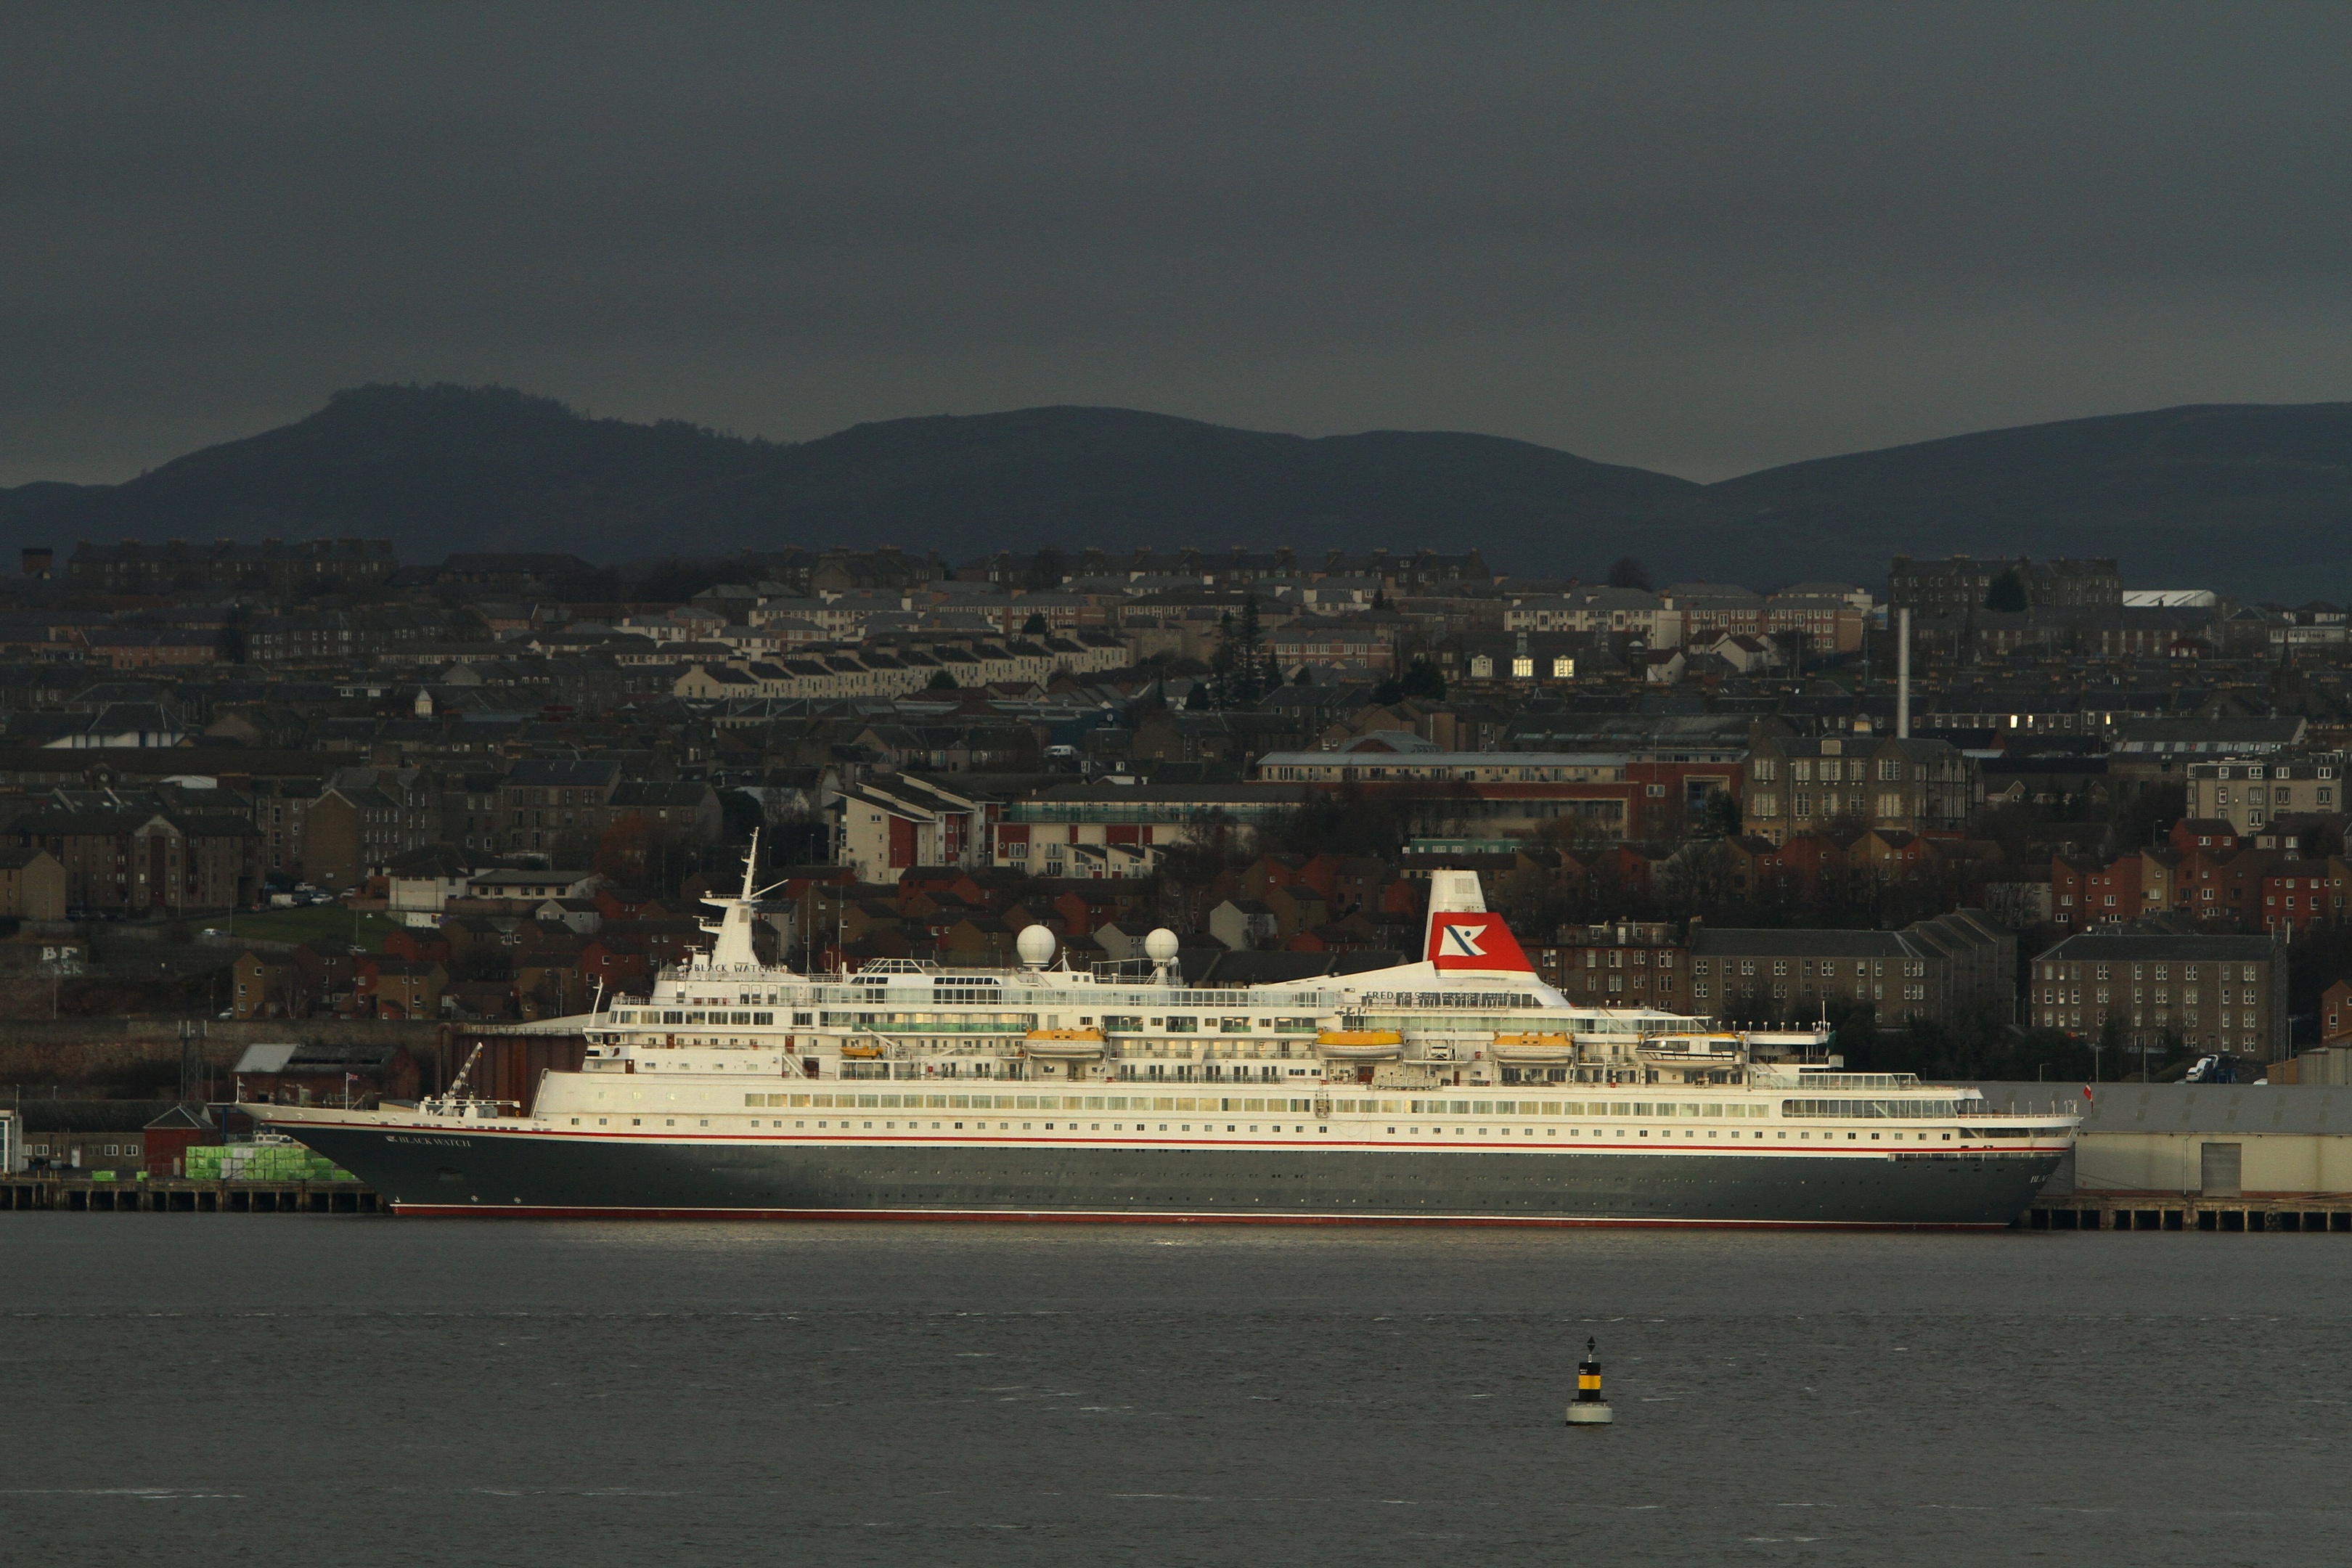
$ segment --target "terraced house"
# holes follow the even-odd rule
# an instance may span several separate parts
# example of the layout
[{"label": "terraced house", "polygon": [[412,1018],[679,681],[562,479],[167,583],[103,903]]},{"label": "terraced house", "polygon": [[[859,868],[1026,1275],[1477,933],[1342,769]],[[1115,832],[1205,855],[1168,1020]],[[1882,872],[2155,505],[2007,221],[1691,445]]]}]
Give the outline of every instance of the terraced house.
[{"label": "terraced house", "polygon": [[1694,921],[1687,940],[1691,1010],[1733,1020],[1792,1021],[1822,1016],[1831,1005],[1869,1005],[1882,1022],[1918,1020],[1962,1027],[1988,1019],[2005,1024],[2014,1016],[2015,938],[1978,910],[1963,910],[1895,931],[1711,928]]},{"label": "terraced house", "polygon": [[261,836],[246,816],[196,814],[127,806],[94,809],[47,809],[19,816],[5,832],[20,847],[43,848],[64,868],[67,908],[140,915],[155,910],[169,914],[225,910],[253,901],[260,877]]},{"label": "terraced house", "polygon": [[2188,817],[2227,821],[2241,833],[2256,833],[2285,817],[2339,814],[2345,809],[2344,773],[2347,756],[2339,751],[2248,761],[2191,762],[2185,766]]},{"label": "terraced house", "polygon": [[1945,741],[1868,735],[1796,737],[1759,731],[1750,749],[1744,804],[1744,831],[1776,843],[1837,821],[1868,828],[1932,832],[1958,830],[1982,796],[1977,763]]},{"label": "terraced house", "polygon": [[2152,1050],[2168,1047],[2240,1052],[2265,1060],[2286,1055],[2288,1044],[2288,966],[2285,948],[2268,935],[2188,935],[2128,930],[2078,933],[2041,952],[2032,964],[2028,1016],[2033,1025],[2092,1037],[2113,1030],[2127,1047]]}]

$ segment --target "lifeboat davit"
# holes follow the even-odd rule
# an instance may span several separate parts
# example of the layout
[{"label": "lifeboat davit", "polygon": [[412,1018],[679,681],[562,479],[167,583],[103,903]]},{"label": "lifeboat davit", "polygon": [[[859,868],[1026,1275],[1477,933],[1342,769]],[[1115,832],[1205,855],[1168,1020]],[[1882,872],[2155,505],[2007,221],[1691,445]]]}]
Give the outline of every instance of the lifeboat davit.
[{"label": "lifeboat davit", "polygon": [[1730,1034],[1654,1035],[1642,1038],[1635,1048],[1639,1058],[1653,1062],[1705,1066],[1736,1065],[1742,1056],[1742,1041],[1738,1036]]},{"label": "lifeboat davit", "polygon": [[1326,1058],[1360,1061],[1402,1058],[1402,1037],[1399,1031],[1373,1029],[1326,1029],[1318,1032],[1317,1049]]}]

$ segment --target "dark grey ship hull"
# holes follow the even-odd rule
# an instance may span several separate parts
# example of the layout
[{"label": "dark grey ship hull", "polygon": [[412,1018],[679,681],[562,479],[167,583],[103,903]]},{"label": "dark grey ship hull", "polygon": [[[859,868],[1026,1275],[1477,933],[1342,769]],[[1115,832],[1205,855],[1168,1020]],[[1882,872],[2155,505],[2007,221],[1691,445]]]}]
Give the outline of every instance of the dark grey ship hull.
[{"label": "dark grey ship hull", "polygon": [[1186,1222],[1755,1226],[1958,1228],[2005,1226],[2018,1215],[2061,1160],[2058,1152],[1978,1154],[1674,1154],[1572,1151],[1166,1147],[645,1141],[289,1122],[279,1127],[365,1180],[396,1213],[625,1217],[880,1217]]}]

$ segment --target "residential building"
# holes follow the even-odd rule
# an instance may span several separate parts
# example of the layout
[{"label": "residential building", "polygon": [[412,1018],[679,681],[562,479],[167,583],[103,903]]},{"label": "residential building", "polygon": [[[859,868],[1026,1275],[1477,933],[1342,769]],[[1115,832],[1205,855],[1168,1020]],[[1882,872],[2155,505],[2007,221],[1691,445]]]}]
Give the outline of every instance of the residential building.
[{"label": "residential building", "polygon": [[224,539],[199,545],[172,539],[156,547],[133,539],[111,546],[80,541],[67,565],[68,581],[78,590],[152,595],[192,586],[265,589],[278,595],[333,584],[354,588],[385,583],[399,568],[390,539],[315,539],[289,542],[273,537],[254,544]]},{"label": "residential building", "polygon": [[898,774],[871,779],[847,789],[825,807],[834,816],[836,862],[853,868],[860,882],[896,881],[904,869],[919,866],[986,864],[989,824],[998,804],[929,779]]},{"label": "residential building", "polygon": [[1952,1027],[2006,1025],[2015,1014],[2015,937],[1976,910],[1964,910],[1895,931],[1718,928],[1695,924],[1687,939],[1692,1011],[1735,1020],[1792,1021],[1820,1016],[1831,1006],[1868,1005],[1884,1024],[1918,1020]]},{"label": "residential building", "polygon": [[1168,847],[1188,842],[1211,843],[1223,838],[1246,849],[1261,826],[1299,808],[1308,793],[1298,784],[1197,785],[1105,780],[1090,784],[1056,786],[1003,805],[993,829],[993,863],[1041,876],[1104,876],[1147,872]]},{"label": "residential building", "polygon": [[84,809],[52,808],[19,816],[5,831],[20,847],[41,847],[64,868],[68,909],[142,914],[152,910],[169,914],[227,909],[255,901],[259,877],[259,837],[246,816],[115,805]]},{"label": "residential building", "polygon": [[502,847],[510,852],[547,852],[566,831],[599,835],[609,824],[606,807],[622,781],[622,765],[616,761],[529,759],[516,763],[499,787],[499,829],[506,838]]},{"label": "residential building", "polygon": [[1993,583],[2012,572],[2020,580],[2028,605],[2121,605],[2122,596],[2118,563],[2113,558],[2058,559],[2036,563],[2027,558],[1979,560],[1960,554],[1940,561],[1915,561],[1907,555],[1895,555],[1888,575],[1888,604],[1930,616],[1958,616],[1984,607]]},{"label": "residential building", "polygon": [[2113,1030],[2127,1047],[2151,1050],[2174,1042],[2186,1048],[2240,1052],[2265,1061],[2283,1057],[2288,1050],[2288,966],[2285,948],[2267,935],[2183,935],[2147,929],[2083,932],[2067,937],[2033,959],[2026,1014],[2032,1026],[2091,1036]]},{"label": "residential building", "polygon": [[2284,816],[2338,816],[2345,812],[2344,781],[2347,755],[2339,752],[2285,754],[2272,752],[2260,761],[2188,762],[2184,770],[2189,817],[2226,821],[2242,834],[2255,834]]},{"label": "residential building", "polygon": [[385,1019],[430,1019],[439,1016],[441,994],[447,982],[447,973],[439,963],[421,960],[369,956],[359,961],[356,992],[362,1009]]},{"label": "residential building", "polygon": [[1960,830],[1981,796],[1978,763],[1946,741],[1866,735],[1796,737],[1759,730],[1748,759],[1743,808],[1744,832],[1776,842],[1836,821],[1868,828],[1898,828],[1918,833]]},{"label": "residential building", "polygon": [[45,848],[19,844],[0,846],[0,918],[52,921],[64,920],[68,905],[68,879],[63,865]]},{"label": "residential building", "polygon": [[1528,954],[1543,978],[1576,1005],[1653,1008],[1666,1011],[1689,1011],[1692,1001],[1688,975],[1688,951],[1678,930],[1669,922],[1624,921],[1610,923],[1562,928],[1551,941],[1528,945]]}]

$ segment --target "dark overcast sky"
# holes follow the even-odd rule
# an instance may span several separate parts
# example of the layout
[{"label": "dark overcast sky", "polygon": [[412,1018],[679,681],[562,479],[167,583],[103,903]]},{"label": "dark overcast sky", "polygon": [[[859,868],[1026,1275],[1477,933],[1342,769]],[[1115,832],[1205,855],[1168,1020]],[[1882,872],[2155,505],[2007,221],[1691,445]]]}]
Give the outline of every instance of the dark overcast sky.
[{"label": "dark overcast sky", "polygon": [[701,6],[16,6],[0,13],[0,479],[117,479],[191,447],[301,416],[335,388],[370,380],[500,381],[612,413],[801,439],[862,420],[1065,402],[1114,404],[1307,434],[1392,426],[1484,430],[1698,478],[1973,428],[2193,401],[2303,401],[2352,397],[2352,5],[1444,5]]}]

